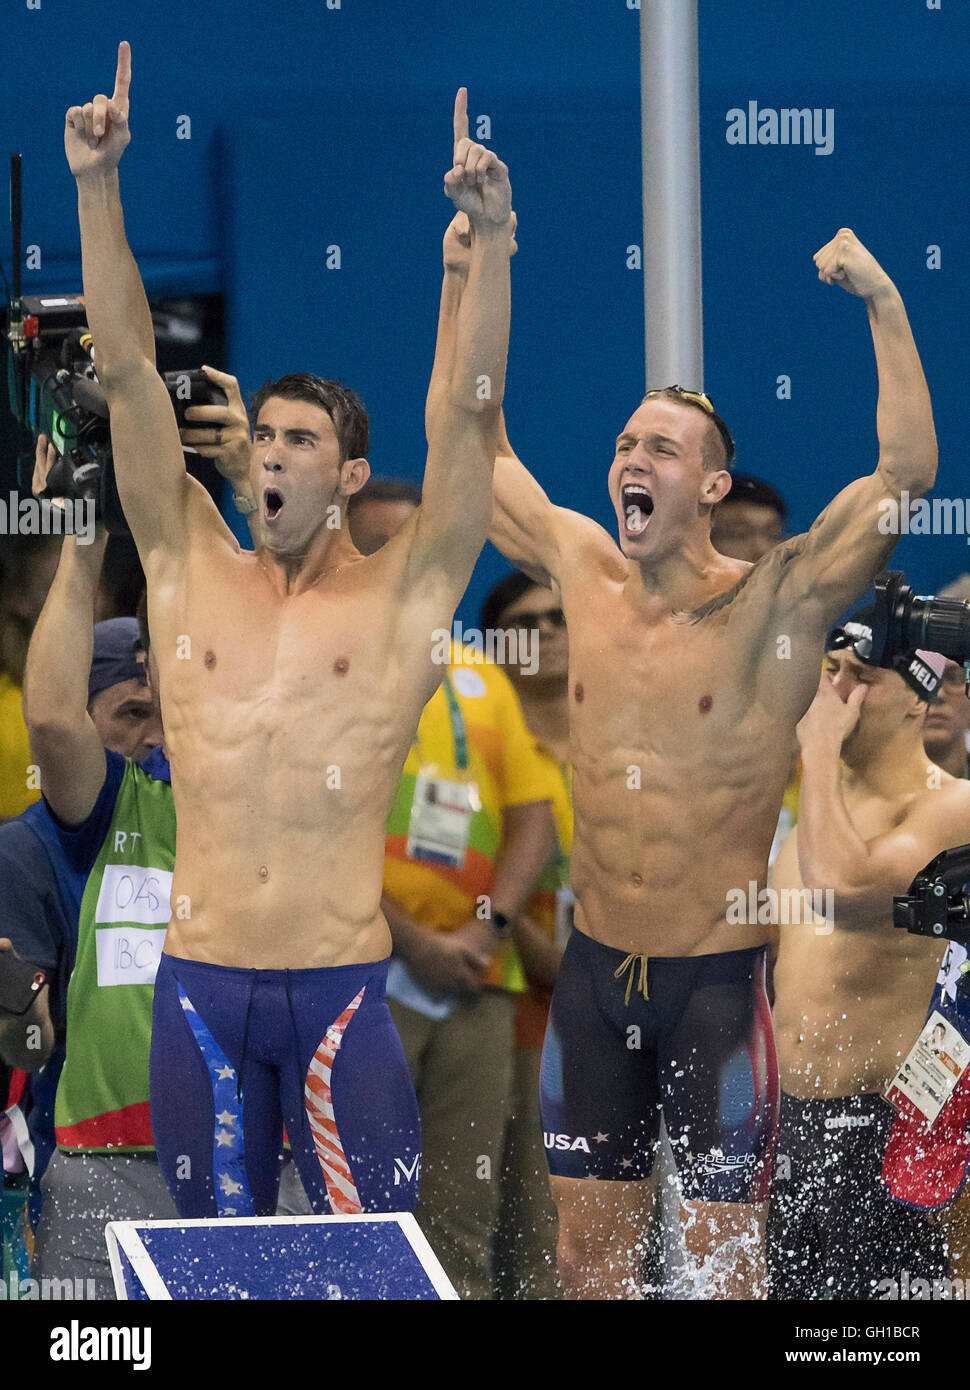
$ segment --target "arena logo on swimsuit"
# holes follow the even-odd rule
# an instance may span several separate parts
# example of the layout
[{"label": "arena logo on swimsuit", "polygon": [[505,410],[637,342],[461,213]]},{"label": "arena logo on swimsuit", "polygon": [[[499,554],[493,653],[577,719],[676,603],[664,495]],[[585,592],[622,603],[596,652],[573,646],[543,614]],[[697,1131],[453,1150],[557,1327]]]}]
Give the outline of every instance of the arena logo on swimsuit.
[{"label": "arena logo on swimsuit", "polygon": [[558,1134],[551,1132],[544,1132],[544,1144],[547,1149],[555,1149],[563,1151],[569,1151],[582,1150],[589,1154],[590,1150],[588,1142],[583,1136],[575,1137],[565,1134]]}]

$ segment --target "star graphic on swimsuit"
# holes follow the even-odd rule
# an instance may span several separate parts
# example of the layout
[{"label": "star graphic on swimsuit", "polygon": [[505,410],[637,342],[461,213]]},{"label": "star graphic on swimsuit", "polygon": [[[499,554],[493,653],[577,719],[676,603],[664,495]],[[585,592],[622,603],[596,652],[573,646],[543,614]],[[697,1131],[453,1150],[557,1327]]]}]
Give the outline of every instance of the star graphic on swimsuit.
[{"label": "star graphic on swimsuit", "polygon": [[227,1173],[220,1176],[220,1182],[223,1192],[227,1195],[235,1195],[243,1191],[242,1184],[231,1179]]},{"label": "star graphic on swimsuit", "polygon": [[609,1137],[608,1135],[600,1131],[593,1136],[595,1142],[600,1143],[607,1142]]},{"label": "star graphic on swimsuit", "polygon": [[216,1116],[217,1122],[224,1127],[230,1127],[234,1125],[238,1117],[225,1109],[222,1113]]},{"label": "star graphic on swimsuit", "polygon": [[225,1146],[230,1147],[234,1146],[236,1142],[236,1136],[226,1129],[222,1129],[217,1132],[216,1138],[217,1142],[217,1146],[221,1147]]},{"label": "star graphic on swimsuit", "polygon": [[621,1167],[626,1168],[633,1166],[631,1160],[625,1158],[621,1160]]},{"label": "star graphic on swimsuit", "polygon": [[235,1076],[235,1072],[228,1064],[219,1069],[218,1067],[216,1074],[218,1079],[233,1079]]}]

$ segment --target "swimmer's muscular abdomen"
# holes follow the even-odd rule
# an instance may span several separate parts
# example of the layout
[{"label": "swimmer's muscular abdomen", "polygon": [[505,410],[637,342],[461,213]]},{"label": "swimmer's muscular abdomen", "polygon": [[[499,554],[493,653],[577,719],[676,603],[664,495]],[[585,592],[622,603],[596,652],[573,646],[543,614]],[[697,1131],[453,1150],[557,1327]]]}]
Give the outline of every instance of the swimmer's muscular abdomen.
[{"label": "swimmer's muscular abdomen", "polygon": [[794,724],[763,706],[748,673],[751,652],[731,637],[726,613],[694,626],[670,622],[657,628],[638,628],[608,596],[583,615],[570,619],[570,707],[574,769],[573,791],[575,826],[570,876],[577,899],[577,923],[591,936],[619,949],[677,956],[745,949],[768,940],[767,924],[727,921],[732,891],[764,884],[767,859],[789,770]]},{"label": "swimmer's muscular abdomen", "polygon": [[172,920],[165,949],[172,955],[252,968],[308,968],[382,959],[391,947],[380,904],[386,816],[424,702],[434,687],[433,675],[396,672],[389,656],[388,601],[361,589],[277,600],[252,572],[252,561],[241,557],[236,586],[194,584],[184,610],[181,652],[172,622],[164,621],[166,651],[159,651],[166,744],[171,757],[178,829]]},{"label": "swimmer's muscular abdomen", "polygon": [[781,926],[781,945],[774,971],[775,995],[773,1014],[783,1090],[796,1097],[835,1096],[883,1090],[921,1029],[943,952],[939,942],[895,931],[884,913],[877,915],[867,926],[844,929],[836,918],[833,932],[816,932],[813,927],[795,923]]},{"label": "swimmer's muscular abdomen", "polygon": [[577,763],[573,784],[575,828],[571,868],[579,925],[593,937],[619,949],[671,956],[739,950],[768,941],[768,926],[756,922],[728,923],[726,915],[740,888],[747,896],[749,881],[764,886],[767,860],[785,782],[783,771],[771,785],[761,758],[736,758],[721,779],[700,775],[691,760],[658,759],[642,749],[627,748],[610,760],[608,775],[582,773],[583,759]]}]

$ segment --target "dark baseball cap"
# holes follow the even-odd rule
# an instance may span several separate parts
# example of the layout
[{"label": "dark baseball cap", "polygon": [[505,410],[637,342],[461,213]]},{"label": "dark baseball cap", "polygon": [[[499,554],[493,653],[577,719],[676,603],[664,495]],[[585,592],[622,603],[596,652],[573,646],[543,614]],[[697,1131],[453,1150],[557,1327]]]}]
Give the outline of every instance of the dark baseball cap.
[{"label": "dark baseball cap", "polygon": [[119,617],[95,624],[93,654],[89,677],[88,698],[112,686],[134,678],[142,684],[147,684],[146,666],[142,652],[138,621],[132,617]]}]

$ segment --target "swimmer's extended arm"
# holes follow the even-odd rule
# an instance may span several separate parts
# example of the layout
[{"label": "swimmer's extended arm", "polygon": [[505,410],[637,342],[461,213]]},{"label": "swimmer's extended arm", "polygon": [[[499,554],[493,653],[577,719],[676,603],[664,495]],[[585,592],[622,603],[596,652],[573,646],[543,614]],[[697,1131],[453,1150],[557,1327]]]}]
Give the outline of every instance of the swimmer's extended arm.
[{"label": "swimmer's extended arm", "polygon": [[619,553],[613,540],[598,523],[578,512],[553,504],[537,481],[517,457],[507,437],[503,415],[501,422],[493,476],[493,513],[489,539],[507,559],[541,585],[561,588],[565,563],[573,570],[584,564],[609,565]]},{"label": "swimmer's extended arm", "polygon": [[510,562],[544,586],[559,582],[560,552],[558,519],[563,511],[552,503],[540,485],[516,456],[508,439],[503,415],[496,455],[493,482],[493,511],[489,539]]},{"label": "swimmer's extended arm", "polygon": [[823,673],[816,699],[798,726],[803,768],[800,793],[797,847],[800,877],[806,888],[833,891],[836,921],[851,926],[853,918],[870,918],[880,910],[891,916],[893,895],[905,893],[914,876],[946,846],[970,840],[970,786],[964,781],[944,782],[931,792],[933,765],[927,761],[927,796],[919,798],[899,825],[867,841],[859,832],[846,810],[841,787],[840,754],[843,741],[855,725],[867,687],[857,686],[843,703],[827,674]]},{"label": "swimmer's extended arm", "polygon": [[77,183],[85,307],[95,347],[96,368],[110,407],[112,444],[119,495],[145,567],[159,551],[180,556],[187,546],[189,513],[209,507],[213,518],[219,518],[204,489],[186,474],[172,403],[156,368],[151,316],[138,268],[126,241],[117,167],[130,138],[128,120],[131,61],[128,43],[120,44],[113,97],[99,95],[85,105],[69,108],[65,123],[65,152]]},{"label": "swimmer's extended arm", "polygon": [[902,490],[917,498],[934,485],[937,461],[937,445],[928,389],[903,302],[893,282],[849,229],[842,229],[814,257],[822,282],[836,284],[864,299],[875,351],[878,376],[877,429],[880,456],[874,474],[851,483],[826,507],[809,532],[782,547],[791,558],[779,570],[778,601],[783,611],[792,611],[824,633],[846,606],[867,587],[889,559],[899,532],[892,524]]},{"label": "swimmer's extended arm", "polygon": [[429,447],[421,500],[409,546],[406,582],[409,591],[423,592],[431,575],[455,602],[464,589],[486,537],[491,510],[491,477],[495,430],[504,390],[509,328],[509,271],[511,211],[508,171],[494,153],[469,141],[465,89],[461,89],[455,102],[453,167],[445,177],[445,190],[468,219],[471,242],[466,283],[458,304],[450,374],[429,414]]},{"label": "swimmer's extended arm", "polygon": [[[430,443],[434,422],[447,400],[454,360],[460,302],[467,282],[471,251],[471,230],[467,214],[459,211],[455,215],[446,230],[443,240],[443,277],[440,301],[434,361],[425,405],[425,429],[427,442]],[[509,253],[514,254],[514,240]]]},{"label": "swimmer's extended arm", "polygon": [[89,545],[81,545],[75,536],[64,537],[58,568],[33,633],[28,651],[24,689],[24,716],[30,738],[32,755],[39,769],[41,790],[56,815],[68,825],[77,825],[86,820],[94,806],[104,782],[106,767],[103,745],[87,709],[89,673],[92,659],[94,608],[107,535],[102,531]]},{"label": "swimmer's extended arm", "polygon": [[[555,507],[515,455],[508,439],[503,411],[499,417],[495,443],[492,521],[488,537],[507,559],[545,586],[555,581],[559,534],[569,518],[576,515]],[[459,211],[446,231],[443,244],[444,276],[440,304],[435,357],[426,404],[425,421],[429,441],[433,423],[445,398],[453,362],[459,308],[467,281],[471,242],[467,216]],[[513,211],[510,254],[517,252],[517,220]]]}]

